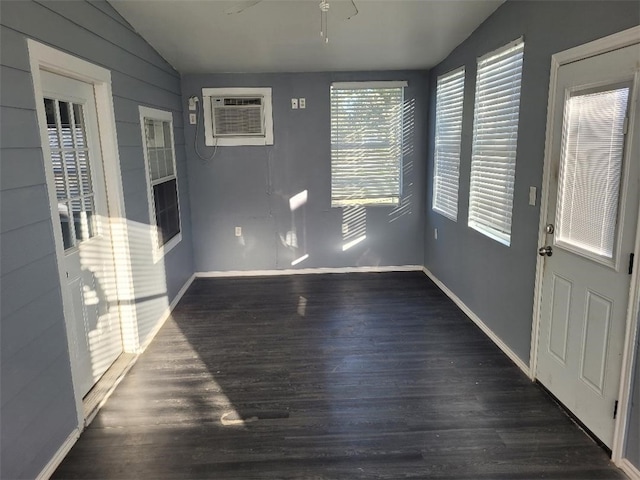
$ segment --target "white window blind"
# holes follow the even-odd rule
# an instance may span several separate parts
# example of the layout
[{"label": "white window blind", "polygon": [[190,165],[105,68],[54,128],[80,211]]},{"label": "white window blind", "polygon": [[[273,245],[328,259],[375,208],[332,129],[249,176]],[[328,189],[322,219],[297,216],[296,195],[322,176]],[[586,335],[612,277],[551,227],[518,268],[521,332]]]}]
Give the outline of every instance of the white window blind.
[{"label": "white window blind", "polygon": [[433,210],[455,221],[457,220],[458,204],[459,171],[464,89],[465,71],[464,67],[437,78],[436,103],[435,149],[434,160],[433,203]]},{"label": "white window blind", "polygon": [[333,207],[359,205],[398,205],[401,183],[402,144],[403,132],[403,99],[405,82],[358,82],[356,83],[334,83],[331,88],[331,203]]},{"label": "white window blind", "polygon": [[617,220],[624,141],[624,129],[629,93],[629,87],[585,94],[580,92],[568,99],[565,110],[556,224],[558,231],[558,242],[609,259],[613,258]]},{"label": "white window blind", "polygon": [[171,112],[140,106],[139,110],[143,136],[144,154],[148,179],[148,190],[150,221],[150,225],[155,225],[154,240],[154,261],[157,261],[156,254],[164,254],[181,241],[181,226],[178,187],[173,132],[173,124]]},{"label": "white window blind", "polygon": [[474,120],[469,210],[469,226],[490,237],[506,245],[510,245],[519,111],[524,44],[524,40],[520,39],[498,50],[478,59]]}]

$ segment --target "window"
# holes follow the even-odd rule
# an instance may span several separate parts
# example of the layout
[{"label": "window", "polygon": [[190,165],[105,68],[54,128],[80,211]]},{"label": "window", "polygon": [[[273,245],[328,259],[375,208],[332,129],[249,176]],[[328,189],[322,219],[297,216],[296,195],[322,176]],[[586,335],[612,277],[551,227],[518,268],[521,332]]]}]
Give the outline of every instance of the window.
[{"label": "window", "polygon": [[524,44],[522,38],[498,50],[478,59],[474,121],[468,226],[508,246],[510,246],[519,110]]},{"label": "window", "polygon": [[95,196],[92,179],[88,145],[84,117],[84,105],[45,97],[44,101],[48,136],[58,204],[58,211],[62,232],[64,249],[68,250],[98,234],[95,212]]},{"label": "window", "polygon": [[335,207],[361,205],[397,205],[400,197],[403,129],[403,106],[405,82],[356,82],[354,83],[333,83],[331,89],[331,205]]},{"label": "window", "polygon": [[461,133],[462,127],[465,69],[463,67],[438,78],[436,94],[436,114],[434,168],[433,197],[433,210],[455,221],[457,220],[458,202],[459,172]]},{"label": "window", "polygon": [[149,189],[149,204],[151,225],[156,227],[154,236],[155,248],[166,253],[181,240],[181,232],[174,144],[172,113],[145,107],[140,107],[141,124],[144,143],[144,153]]},{"label": "window", "polygon": [[615,88],[608,86],[603,89],[573,92],[566,101],[565,108],[560,166],[557,214],[556,212],[557,243],[571,250],[604,260],[613,260],[616,238],[625,131],[625,122],[629,97],[629,87]]}]

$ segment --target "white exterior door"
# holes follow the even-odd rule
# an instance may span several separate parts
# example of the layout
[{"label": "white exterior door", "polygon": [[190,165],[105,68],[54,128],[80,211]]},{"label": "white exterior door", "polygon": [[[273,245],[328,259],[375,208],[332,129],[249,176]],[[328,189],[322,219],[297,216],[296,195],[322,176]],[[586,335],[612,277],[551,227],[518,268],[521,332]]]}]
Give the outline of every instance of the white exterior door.
[{"label": "white exterior door", "polygon": [[634,45],[562,66],[558,70],[553,118],[551,169],[546,235],[547,242],[538,253],[545,255],[536,377],[607,446],[612,447],[614,431],[614,412],[617,405],[630,285],[630,256],[633,252],[638,214],[639,169],[638,66],[640,46]]},{"label": "white exterior door", "polygon": [[55,197],[57,204],[57,216],[52,220],[61,227],[56,230],[61,237],[64,253],[63,262],[59,266],[66,281],[63,291],[71,360],[75,367],[75,384],[83,398],[122,352],[122,344],[115,278],[114,257],[109,225],[109,216],[93,85],[51,73],[42,70],[41,79],[44,105],[48,143],[49,162],[53,172],[50,198]]}]

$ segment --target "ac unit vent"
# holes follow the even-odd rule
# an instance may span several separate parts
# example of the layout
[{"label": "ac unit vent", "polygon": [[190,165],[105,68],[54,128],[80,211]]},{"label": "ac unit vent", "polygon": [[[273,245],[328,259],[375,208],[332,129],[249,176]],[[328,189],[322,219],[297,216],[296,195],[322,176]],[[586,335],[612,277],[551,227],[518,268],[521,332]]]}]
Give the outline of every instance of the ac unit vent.
[{"label": "ac unit vent", "polygon": [[248,136],[264,136],[263,107],[263,97],[254,97],[250,98],[236,97],[227,98],[221,97],[211,97],[214,125],[214,137],[221,137]]},{"label": "ac unit vent", "polygon": [[263,97],[252,98],[237,97],[233,98],[216,98],[215,100],[216,104],[222,104],[225,106],[262,106],[263,101]]},{"label": "ac unit vent", "polygon": [[203,97],[205,128],[205,144],[211,146],[262,145],[273,145],[273,126],[270,88],[204,88]]}]

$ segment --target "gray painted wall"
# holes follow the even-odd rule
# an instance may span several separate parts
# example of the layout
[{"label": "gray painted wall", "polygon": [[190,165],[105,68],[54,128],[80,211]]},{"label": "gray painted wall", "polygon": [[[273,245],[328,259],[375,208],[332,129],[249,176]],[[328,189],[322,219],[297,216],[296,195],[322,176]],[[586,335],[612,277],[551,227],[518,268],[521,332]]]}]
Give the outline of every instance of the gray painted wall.
[{"label": "gray painted wall", "polygon": [[[633,377],[635,380],[631,399],[625,455],[634,465],[640,469],[640,330],[636,340],[636,354]],[[640,321],[640,314],[638,320]]]},{"label": "gray painted wall", "polygon": [[[183,104],[192,95],[202,96],[202,87],[273,87],[274,145],[267,147],[219,147],[214,159],[207,164],[199,160],[193,152],[194,128],[185,121],[185,135],[192,209],[195,266],[197,271],[291,269],[291,261],[308,252],[309,258],[294,268],[422,264],[425,176],[424,165],[428,77],[426,72],[382,72],[378,73],[348,73],[183,75]],[[332,81],[361,81],[365,80],[408,80],[409,84],[405,91],[405,101],[411,108],[407,124],[413,126],[406,139],[406,147],[413,150],[405,158],[403,204],[398,208],[375,207],[366,209],[366,240],[346,252],[342,252],[343,238],[342,231],[343,209],[330,207],[330,86]],[[292,218],[288,203],[289,197],[308,189],[308,198],[303,219],[300,211]],[[296,225],[300,249],[289,248],[281,240]],[[306,97],[307,109],[291,110],[291,97]],[[203,146],[203,128],[199,129],[199,150],[209,156],[213,149]],[[243,238],[234,237],[234,226],[243,227]],[[301,234],[306,226],[306,250],[302,245]]]},{"label": "gray painted wall", "polygon": [[[578,2],[566,1],[547,2],[527,1],[511,1],[504,4],[442,62],[431,71],[431,100],[435,99],[435,80],[437,76],[462,65],[466,65],[466,74],[459,199],[459,219],[456,224],[431,210],[431,189],[427,197],[425,244],[425,265],[459,297],[525,362],[529,361],[539,208],[528,206],[528,186],[541,187],[546,123],[546,114],[551,54],[558,52],[640,24],[640,13],[637,1]],[[525,44],[511,247],[506,247],[467,227],[468,204],[476,64],[476,58],[522,35],[525,39]],[[434,100],[430,109],[428,179],[433,176]],[[639,418],[637,401],[632,418]],[[438,228],[438,240],[434,239],[434,228]],[[636,369],[636,390],[640,380]]]},{"label": "gray painted wall", "polygon": [[[425,265],[457,295],[525,362],[529,360],[539,209],[528,205],[529,186],[538,187],[538,206],[542,175],[550,62],[552,54],[636,25],[640,20],[637,2],[586,2],[559,1],[555,2],[520,1],[505,3],[442,62],[431,71],[432,86],[437,76],[462,65],[466,65],[466,73],[460,180],[458,223],[454,222],[432,211],[431,189],[427,197]],[[518,142],[511,247],[506,247],[467,226],[476,58],[517,38],[524,34],[525,45]],[[434,101],[430,110],[428,177],[431,183],[433,171]],[[438,240],[434,239],[434,228],[438,228]],[[431,98],[435,100],[435,89],[431,87]]]},{"label": "gray painted wall", "polygon": [[[350,74],[188,75],[181,82],[177,73],[105,2],[16,2],[0,1],[0,157],[1,391],[1,478],[34,478],[76,425],[61,298],[26,44],[29,36],[112,70],[114,99],[127,218],[131,228],[140,340],[145,341],[167,303],[194,270],[190,231],[195,231],[195,266],[198,271],[288,268],[297,251],[283,245],[279,238],[295,224],[299,232],[306,222],[309,259],[298,267],[419,264],[424,263],[476,312],[522,359],[528,360],[538,208],[526,206],[528,185],[540,186],[550,54],[639,23],[637,2],[608,3],[534,2],[507,3],[433,71],[432,77],[464,63],[467,67],[466,112],[471,112],[476,57],[525,33],[526,43],[513,243],[509,250],[465,227],[465,222],[453,223],[431,212],[429,185],[432,172],[422,159],[428,158],[425,135],[428,97],[435,95],[426,72]],[[407,159],[404,202],[401,209],[367,208],[367,242],[343,254],[340,209],[330,209],[329,144],[329,86],[332,81],[408,79],[407,100],[415,100],[413,152]],[[193,127],[183,127],[182,107],[189,95],[200,94],[203,86],[273,86],[274,94],[275,146],[220,148],[214,160],[205,166],[193,155]],[[174,117],[184,241],[157,265],[151,263],[145,225],[149,223],[138,113],[139,104],[170,110]],[[460,218],[466,218],[469,177],[471,116],[464,123]],[[636,464],[640,464],[638,386],[636,381],[628,454]],[[288,197],[306,188],[310,192],[304,220],[300,214],[292,218],[287,205]],[[305,97],[309,108],[292,112],[289,107],[290,97]],[[232,233],[235,225],[243,226],[243,246]],[[439,228],[439,241],[433,241],[433,228]]]},{"label": "gray painted wall", "polygon": [[[0,478],[33,478],[38,474],[77,425],[65,328],[46,185],[26,39],[30,37],[111,70],[126,211],[135,258],[133,268],[139,338],[142,343],[158,321],[162,311],[193,272],[188,188],[182,124],[180,76],[105,2],[0,1],[0,116],[0,174],[1,372],[1,457]],[[183,241],[161,261],[152,264],[148,231],[149,218],[138,108],[140,104],[172,111],[174,116],[177,161],[181,195]]]}]

